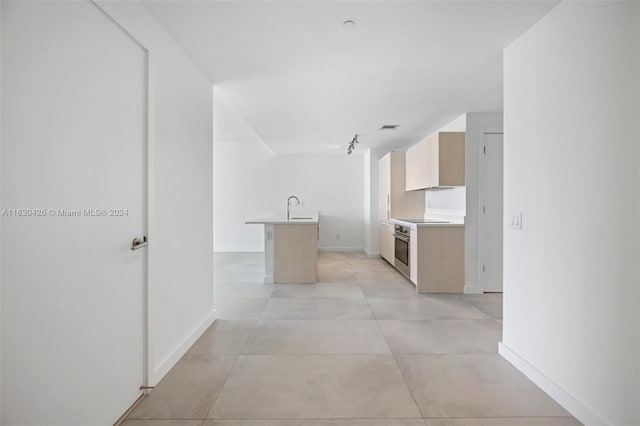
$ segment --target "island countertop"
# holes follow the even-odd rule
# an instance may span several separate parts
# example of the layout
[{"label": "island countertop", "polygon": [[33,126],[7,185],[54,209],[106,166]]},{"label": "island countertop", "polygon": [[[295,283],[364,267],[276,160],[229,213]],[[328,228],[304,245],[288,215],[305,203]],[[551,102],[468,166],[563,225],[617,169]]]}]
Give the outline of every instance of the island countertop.
[{"label": "island countertop", "polygon": [[319,224],[319,212],[314,212],[312,213],[292,213],[289,221],[284,215],[280,216],[271,216],[254,219],[246,221],[245,224],[272,224],[280,225],[284,224],[288,225],[305,224]]}]

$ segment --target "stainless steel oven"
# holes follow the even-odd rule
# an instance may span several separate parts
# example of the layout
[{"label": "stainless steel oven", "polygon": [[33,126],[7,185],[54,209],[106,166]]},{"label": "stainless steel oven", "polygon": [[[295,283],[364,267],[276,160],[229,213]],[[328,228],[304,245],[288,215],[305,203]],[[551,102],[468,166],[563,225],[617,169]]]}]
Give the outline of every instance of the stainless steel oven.
[{"label": "stainless steel oven", "polygon": [[394,228],[395,252],[395,267],[406,276],[410,278],[410,228],[402,225],[396,224]]}]

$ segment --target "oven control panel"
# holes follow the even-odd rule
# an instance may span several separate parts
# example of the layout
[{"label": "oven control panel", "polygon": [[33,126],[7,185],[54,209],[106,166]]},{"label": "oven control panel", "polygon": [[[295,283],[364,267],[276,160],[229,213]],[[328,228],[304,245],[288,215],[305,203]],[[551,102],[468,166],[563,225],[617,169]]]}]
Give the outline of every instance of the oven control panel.
[{"label": "oven control panel", "polygon": [[408,236],[410,235],[410,229],[409,227],[397,224],[396,223],[394,229],[396,234],[398,234],[409,237]]}]

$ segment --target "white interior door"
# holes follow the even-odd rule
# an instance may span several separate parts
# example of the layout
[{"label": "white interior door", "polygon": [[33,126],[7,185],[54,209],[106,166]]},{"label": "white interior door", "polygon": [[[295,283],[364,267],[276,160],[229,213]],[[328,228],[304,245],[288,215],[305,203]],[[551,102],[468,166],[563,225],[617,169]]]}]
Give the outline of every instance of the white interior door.
[{"label": "white interior door", "polygon": [[479,283],[484,292],[503,292],[503,133],[494,133],[484,133],[481,137],[479,171],[479,198],[480,202],[479,211],[480,216],[478,242],[479,264]]},{"label": "white interior door", "polygon": [[[144,379],[144,350],[146,249],[131,251],[132,239],[146,234],[146,186],[147,52],[91,2],[2,2],[2,209],[2,252],[3,424],[40,425],[110,425],[138,398]],[[40,209],[28,217],[11,209]]]}]

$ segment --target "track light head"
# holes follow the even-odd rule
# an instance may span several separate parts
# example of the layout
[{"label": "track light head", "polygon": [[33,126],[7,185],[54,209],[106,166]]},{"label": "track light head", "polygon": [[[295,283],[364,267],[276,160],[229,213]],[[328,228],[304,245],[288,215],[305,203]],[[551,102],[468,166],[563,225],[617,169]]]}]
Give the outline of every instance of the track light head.
[{"label": "track light head", "polygon": [[358,135],[356,134],[351,141],[348,146],[347,153],[349,155],[351,155],[355,149],[355,144],[357,144],[359,143],[358,139]]}]

